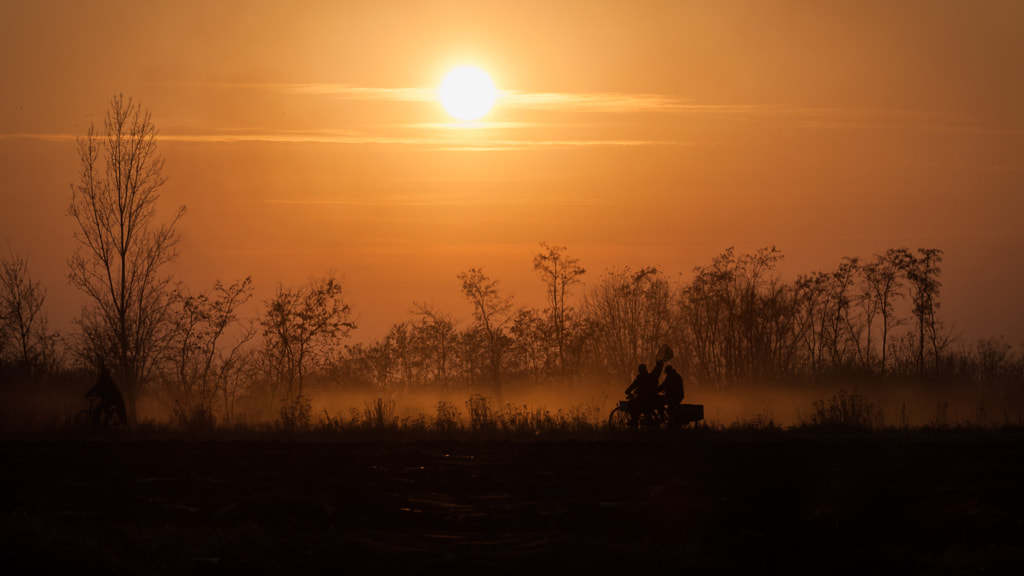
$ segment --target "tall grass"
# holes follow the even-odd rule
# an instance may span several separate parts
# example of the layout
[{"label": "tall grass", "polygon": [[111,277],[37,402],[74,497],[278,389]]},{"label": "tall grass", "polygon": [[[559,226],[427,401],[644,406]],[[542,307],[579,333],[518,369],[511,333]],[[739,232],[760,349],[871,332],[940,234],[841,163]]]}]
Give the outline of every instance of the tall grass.
[{"label": "tall grass", "polygon": [[[126,432],[131,435],[182,438],[271,438],[280,437],[347,441],[380,440],[550,440],[567,439],[596,440],[662,436],[677,438],[693,437],[693,430],[670,434],[664,432],[613,434],[607,425],[607,411],[597,402],[577,404],[552,410],[544,406],[521,403],[498,404],[492,397],[474,394],[462,401],[443,399],[418,409],[400,404],[401,398],[380,397],[364,400],[362,407],[350,407],[347,412],[332,412],[324,409],[314,416],[309,398],[302,397],[282,404],[276,419],[270,422],[243,421],[220,422],[206,411],[178,409],[165,421],[145,420]],[[910,423],[910,412],[905,402],[888,411],[891,419],[887,424],[881,406],[864,394],[843,389],[826,398],[815,401],[809,414],[788,428],[779,423],[769,406],[757,414],[725,423],[712,418],[697,427],[712,434],[722,432],[750,434],[781,433],[794,429],[803,433],[860,432],[895,430],[904,432],[1005,430],[1020,431],[1024,426],[1024,415],[1020,412],[993,415],[985,404],[979,402],[970,418],[958,420],[951,416],[948,402],[938,402],[932,419],[914,428]],[[61,433],[81,436],[81,431],[65,423]]]},{"label": "tall grass", "polygon": [[367,428],[380,430],[393,429],[398,427],[398,421],[395,415],[395,402],[391,399],[376,398],[365,403],[362,421],[362,425]]},{"label": "tall grass", "polygon": [[180,403],[176,403],[173,412],[173,420],[179,429],[185,432],[200,435],[207,434],[217,428],[217,419],[215,413],[207,406],[202,404],[189,406]]},{"label": "tall grass", "polygon": [[293,400],[284,402],[280,411],[280,417],[276,422],[278,426],[282,431],[289,432],[299,432],[308,431],[312,426],[312,409],[310,397],[302,396],[298,396]]}]

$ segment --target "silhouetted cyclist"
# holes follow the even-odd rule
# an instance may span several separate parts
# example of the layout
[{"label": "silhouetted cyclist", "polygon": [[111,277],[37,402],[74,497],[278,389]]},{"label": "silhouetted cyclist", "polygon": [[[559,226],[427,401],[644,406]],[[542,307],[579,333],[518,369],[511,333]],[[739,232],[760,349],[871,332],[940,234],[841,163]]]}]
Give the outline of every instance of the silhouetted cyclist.
[{"label": "silhouetted cyclist", "polygon": [[636,423],[643,414],[651,415],[658,408],[658,378],[661,371],[661,363],[657,363],[657,372],[653,373],[648,371],[646,364],[639,365],[637,375],[626,391],[627,398],[630,402],[630,410],[632,422]]},{"label": "silhouetted cyclist", "polygon": [[123,396],[113,380],[108,369],[103,365],[98,381],[86,394],[87,398],[96,397],[101,399],[94,414],[96,422],[103,426],[107,426],[114,417],[122,425],[127,425],[127,416]]},{"label": "silhouetted cyclist", "polygon": [[661,400],[660,405],[664,407],[667,414],[671,414],[673,409],[680,405],[684,397],[684,386],[682,377],[676,369],[672,366],[667,366],[665,369],[666,376],[664,381],[659,385],[658,390]]},{"label": "silhouetted cyclist", "polygon": [[625,392],[627,399],[633,400],[640,392],[649,374],[646,364],[640,364],[638,368],[638,373],[630,385]]}]

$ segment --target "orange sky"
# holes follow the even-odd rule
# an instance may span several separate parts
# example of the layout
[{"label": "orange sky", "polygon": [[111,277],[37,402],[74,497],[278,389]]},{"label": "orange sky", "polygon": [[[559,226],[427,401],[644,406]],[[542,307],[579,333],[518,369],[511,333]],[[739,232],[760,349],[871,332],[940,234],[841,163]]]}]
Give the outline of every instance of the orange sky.
[{"label": "orange sky", "polygon": [[[342,275],[361,321],[360,338],[377,338],[417,300],[434,302],[464,317],[456,273],[480,266],[523,304],[541,305],[543,291],[530,263],[540,241],[568,246],[595,279],[607,266],[659,265],[672,274],[687,273],[733,244],[741,253],[774,243],[786,254],[785,275],[834,267],[844,255],[867,256],[890,247],[945,249],[943,316],[969,338],[1005,334],[1015,343],[1024,342],[1024,308],[1021,304],[1024,192],[1024,5],[1020,1],[712,2],[259,2],[15,1],[0,6],[0,238],[29,259],[33,274],[49,288],[51,321],[65,326],[81,301],[63,280],[74,224],[65,214],[77,168],[73,140],[103,116],[113,93],[129,94],[152,112],[167,162],[164,215],[181,203],[188,207],[177,275],[195,289],[252,274],[262,298],[280,281],[290,285],[333,269]],[[463,63],[488,71],[502,92],[493,111],[473,128],[454,126],[434,96],[446,70]]]}]

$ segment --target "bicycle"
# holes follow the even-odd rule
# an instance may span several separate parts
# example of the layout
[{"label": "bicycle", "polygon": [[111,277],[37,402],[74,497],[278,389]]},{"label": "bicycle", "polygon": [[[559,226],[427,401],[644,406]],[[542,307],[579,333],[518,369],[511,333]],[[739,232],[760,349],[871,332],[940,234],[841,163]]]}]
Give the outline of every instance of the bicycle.
[{"label": "bicycle", "polygon": [[647,411],[634,409],[635,398],[619,401],[609,415],[608,426],[613,431],[638,430],[657,430],[661,429],[674,430],[680,430],[692,423],[696,424],[704,419],[704,406],[699,404],[679,404],[666,409],[658,409]]},{"label": "bicycle", "polygon": [[73,420],[73,425],[76,430],[83,431],[98,431],[107,429],[112,423],[116,426],[123,426],[124,424],[119,422],[113,406],[104,406],[97,397],[89,397],[90,407],[79,411],[75,416]]}]

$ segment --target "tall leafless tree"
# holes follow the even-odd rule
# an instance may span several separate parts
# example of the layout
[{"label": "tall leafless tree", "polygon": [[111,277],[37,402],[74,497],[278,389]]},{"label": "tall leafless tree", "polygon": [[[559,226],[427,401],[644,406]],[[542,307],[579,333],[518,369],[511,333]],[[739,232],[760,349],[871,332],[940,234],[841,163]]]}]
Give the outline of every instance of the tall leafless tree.
[{"label": "tall leafless tree", "polygon": [[895,310],[896,300],[902,296],[903,283],[902,268],[905,249],[890,249],[883,253],[875,255],[874,260],[862,266],[861,271],[865,280],[863,297],[869,327],[871,323],[870,319],[877,315],[881,317],[882,323],[881,327],[880,368],[881,374],[885,376],[887,369],[889,336],[892,329],[902,323]]},{"label": "tall leafless tree", "polygon": [[694,267],[694,281],[681,289],[679,306],[685,329],[687,348],[694,364],[694,371],[699,378],[721,387],[733,373],[737,346],[734,340],[731,319],[735,316],[738,305],[733,294],[736,280],[736,259],[734,250],[731,246],[720,255],[715,257],[709,265]]},{"label": "tall leafless tree", "polygon": [[299,399],[303,396],[305,377],[311,364],[319,360],[324,360],[335,351],[338,342],[356,328],[350,305],[345,302],[341,283],[333,274],[323,278],[311,280],[307,285],[297,289],[279,287],[273,299],[269,300],[262,322],[267,356],[276,376],[286,387],[286,401],[291,402]]},{"label": "tall leafless tree", "polygon": [[69,212],[79,226],[74,236],[78,245],[69,262],[69,281],[89,298],[77,322],[82,334],[82,352],[110,363],[124,394],[131,420],[135,418],[135,408],[140,389],[153,370],[161,340],[166,338],[168,299],[171,277],[164,268],[176,259],[179,236],[174,227],[186,211],[181,206],[169,221],[161,224],[155,220],[160,188],[165,184],[164,160],[157,150],[157,131],[149,113],[131,99],[118,95],[111,100],[101,134],[91,125],[86,137],[77,141],[80,164],[79,181],[71,186],[72,196]]},{"label": "tall leafless tree", "polygon": [[414,335],[421,341],[427,366],[432,364],[437,384],[442,395],[447,395],[450,381],[451,359],[454,353],[457,337],[456,322],[449,313],[445,313],[432,304],[422,303],[414,303],[412,314],[420,319],[413,326]]},{"label": "tall leafless tree", "polygon": [[838,373],[850,369],[861,359],[860,340],[862,329],[854,316],[851,294],[857,276],[858,258],[846,258],[837,268],[830,272],[817,272],[807,275],[799,275],[794,285],[797,321],[795,325],[795,337],[803,346],[803,361],[809,369],[811,378],[816,378],[827,372]]},{"label": "tall leafless tree", "polygon": [[939,298],[941,286],[940,277],[943,250],[934,249],[917,249],[917,256],[908,251],[904,252],[902,261],[904,273],[911,287],[912,313],[917,323],[918,365],[918,375],[924,377],[926,368],[925,349],[929,348],[936,371],[940,368],[942,347],[942,342],[939,333],[940,323],[937,319],[937,311],[940,306]]},{"label": "tall leafless tree", "polygon": [[586,271],[579,263],[579,259],[566,255],[566,246],[549,246],[546,241],[540,244],[542,251],[536,254],[533,261],[535,271],[540,275],[546,286],[547,314],[548,324],[553,332],[558,361],[558,369],[561,376],[565,378],[566,360],[565,356],[567,317],[571,312],[571,307],[567,307],[566,300],[572,286],[580,282],[580,278]]},{"label": "tall leafless tree", "polygon": [[587,292],[584,305],[591,327],[591,348],[596,360],[605,367],[607,373],[621,380],[631,377],[639,364],[651,361],[661,345],[665,343],[671,333],[672,301],[670,286],[656,267],[646,267],[634,272],[627,267],[621,270],[608,270],[594,287]]},{"label": "tall leafless tree", "polygon": [[[177,410],[184,416],[213,414],[215,401],[222,401],[222,414],[225,419],[230,419],[239,359],[244,353],[243,347],[257,334],[254,322],[240,319],[237,312],[253,295],[252,281],[249,277],[227,286],[218,281],[210,292],[191,295],[182,289],[175,292],[173,298],[174,308],[172,333],[168,366],[172,369],[167,378],[171,394],[178,403]],[[227,334],[236,324],[240,329],[237,334]],[[233,342],[224,342],[232,336],[237,336]]]},{"label": "tall leafless tree", "polygon": [[9,258],[0,259],[0,363],[6,361],[19,371],[31,378],[47,368],[52,368],[56,358],[56,345],[57,335],[49,331],[47,319],[44,309],[46,291],[40,282],[32,280],[29,272],[27,259],[12,253]]},{"label": "tall leafless tree", "polygon": [[501,373],[501,365],[507,338],[504,327],[511,321],[513,314],[513,306],[512,297],[500,293],[498,289],[499,281],[488,277],[481,269],[473,268],[457,275],[461,282],[463,297],[472,304],[476,328],[482,336],[487,353],[489,377],[496,393],[500,395],[502,390]]}]

